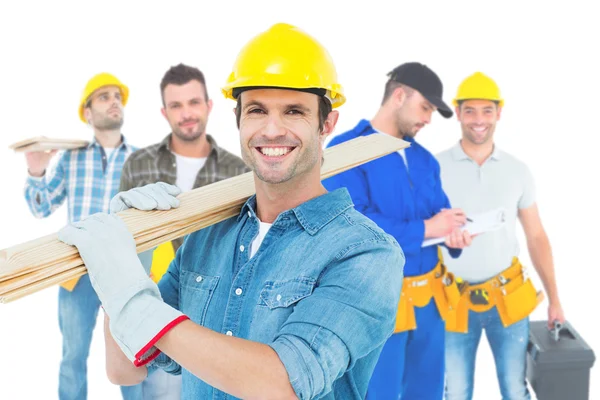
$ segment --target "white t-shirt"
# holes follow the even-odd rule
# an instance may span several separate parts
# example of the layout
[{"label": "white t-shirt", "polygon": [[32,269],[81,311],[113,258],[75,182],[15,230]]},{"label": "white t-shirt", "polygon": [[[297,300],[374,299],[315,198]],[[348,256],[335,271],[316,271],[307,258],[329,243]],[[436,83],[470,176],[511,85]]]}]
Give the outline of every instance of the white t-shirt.
[{"label": "white t-shirt", "polygon": [[184,192],[192,190],[198,173],[204,165],[206,161],[206,157],[202,158],[198,158],[186,157],[173,153],[176,157],[177,171],[177,176],[176,185]]},{"label": "white t-shirt", "polygon": [[256,253],[260,247],[261,244],[264,238],[271,227],[273,225],[270,223],[265,223],[261,221],[259,221],[259,232],[255,239],[254,240],[251,245],[251,249],[250,258],[252,258]]},{"label": "white t-shirt", "polygon": [[107,162],[110,160],[111,156],[115,149],[114,147],[112,148],[105,147],[103,148],[105,153]]},{"label": "white t-shirt", "polygon": [[408,171],[408,166],[405,153],[405,148],[404,148],[397,151],[401,156],[406,166],[406,167]]}]

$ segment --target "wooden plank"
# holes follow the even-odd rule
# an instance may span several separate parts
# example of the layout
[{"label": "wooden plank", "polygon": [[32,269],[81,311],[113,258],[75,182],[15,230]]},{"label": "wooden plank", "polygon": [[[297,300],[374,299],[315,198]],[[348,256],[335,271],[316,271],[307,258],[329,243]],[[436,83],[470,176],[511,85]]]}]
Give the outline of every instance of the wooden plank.
[{"label": "wooden plank", "polygon": [[[142,211],[134,209],[126,210],[118,214],[122,218],[135,239],[138,253],[177,237],[182,236],[236,215],[245,201],[254,193],[254,180],[252,171],[244,174],[189,191],[178,196],[181,202],[180,207],[166,211]],[[41,282],[50,282],[59,283],[73,278],[68,273],[84,266],[75,247],[64,244],[53,234],[0,251],[0,282],[8,282],[2,291],[7,296],[17,290],[14,278],[24,276],[23,284],[33,288],[46,288]],[[339,173],[409,146],[408,142],[383,134],[373,134],[368,136],[358,138],[324,150],[325,161],[321,170],[321,178],[325,179]],[[34,275],[28,275],[39,271],[45,271]],[[56,276],[62,276],[63,280],[57,280]]]},{"label": "wooden plank", "polygon": [[44,136],[39,136],[20,141],[9,145],[9,148],[17,152],[43,151],[52,150],[74,149],[87,146],[90,142],[86,140],[74,139],[49,138]]},{"label": "wooden plank", "polygon": [[77,277],[82,276],[86,274],[86,270],[84,266],[81,266],[75,269],[67,271],[57,275],[51,276],[43,280],[22,287],[0,296],[0,303],[5,304],[19,299],[42,290]]},{"label": "wooden plank", "polygon": [[[78,258],[76,256],[68,262],[58,263],[37,270],[33,272],[23,274],[11,279],[6,279],[0,283],[0,296],[8,294],[24,286],[28,286],[38,282],[46,281],[48,277],[72,270],[78,270],[80,267]],[[206,217],[198,223],[183,228],[179,230],[170,232],[159,238],[146,240],[139,239],[142,243],[137,248],[138,252],[142,252],[157,246],[167,241],[181,237],[221,221],[239,215],[239,209],[237,206],[216,215]],[[56,283],[60,284],[71,279],[70,275],[64,275],[65,279]]]}]

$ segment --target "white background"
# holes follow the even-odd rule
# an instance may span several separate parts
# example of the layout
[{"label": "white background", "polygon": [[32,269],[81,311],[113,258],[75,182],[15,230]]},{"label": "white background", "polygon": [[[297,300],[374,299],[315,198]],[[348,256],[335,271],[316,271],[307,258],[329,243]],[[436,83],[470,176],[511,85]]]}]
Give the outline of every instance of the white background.
[{"label": "white background", "polygon": [[[600,279],[596,235],[600,222],[597,200],[598,167],[594,160],[599,142],[597,117],[599,92],[598,29],[590,1],[522,1],[512,7],[508,2],[464,1],[392,1],[388,4],[378,1],[298,1],[204,2],[171,1],[158,3],[110,1],[82,2],[3,2],[0,6],[0,222],[0,249],[58,231],[67,220],[66,206],[45,220],[33,219],[22,196],[26,173],[24,156],[7,149],[10,143],[36,135],[91,139],[91,131],[78,120],[77,108],[85,82],[96,73],[108,70],[129,85],[131,92],[123,130],[130,142],[141,147],[160,141],[170,130],[160,114],[159,82],[165,70],[181,61],[199,67],[207,77],[208,90],[215,103],[207,128],[222,146],[239,155],[238,136],[232,111],[234,103],[223,98],[219,90],[227,77],[238,50],[252,36],[279,21],[296,24],[318,38],[331,52],[348,99],[342,109],[335,135],[353,127],[360,118],[372,118],[380,102],[387,73],[401,63],[414,60],[424,62],[437,72],[444,82],[446,102],[450,102],[461,79],[479,70],[495,78],[507,103],[496,131],[497,144],[527,163],[535,175],[540,212],[553,247],[560,292],[567,318],[597,352],[600,348],[600,337],[593,324],[598,313],[598,283]],[[57,321],[57,287],[0,307],[0,399],[56,399],[61,343]],[[105,379],[102,334],[97,328],[89,360],[89,399],[119,399],[119,391]],[[457,120],[445,120],[436,114],[431,125],[419,133],[417,139],[434,153],[452,146],[461,135]],[[482,340],[477,362],[475,399],[499,398],[494,366],[486,339]],[[592,398],[600,398],[600,368],[592,368]],[[545,319],[546,302],[534,314],[532,319]],[[526,251],[521,252],[522,262],[531,265]],[[520,229],[521,247],[526,248]]]}]

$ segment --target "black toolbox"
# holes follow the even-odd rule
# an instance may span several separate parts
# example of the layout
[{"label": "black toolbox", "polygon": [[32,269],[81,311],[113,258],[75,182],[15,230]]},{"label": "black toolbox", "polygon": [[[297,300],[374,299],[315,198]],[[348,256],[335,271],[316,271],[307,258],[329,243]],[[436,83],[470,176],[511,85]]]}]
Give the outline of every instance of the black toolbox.
[{"label": "black toolbox", "polygon": [[553,330],[548,329],[547,321],[531,321],[527,357],[527,378],[536,395],[539,400],[589,400],[590,370],[595,360],[593,351],[569,323],[567,320],[564,325],[556,324]]}]

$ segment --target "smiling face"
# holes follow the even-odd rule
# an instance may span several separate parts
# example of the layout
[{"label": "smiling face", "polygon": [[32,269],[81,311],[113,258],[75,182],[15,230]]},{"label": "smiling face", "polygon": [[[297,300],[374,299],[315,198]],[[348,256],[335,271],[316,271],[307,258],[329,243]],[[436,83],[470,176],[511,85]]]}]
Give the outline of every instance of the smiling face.
[{"label": "smiling face", "polygon": [[464,139],[475,145],[482,145],[493,139],[493,136],[497,122],[500,118],[501,110],[494,101],[486,100],[466,100],[459,105],[456,109],[457,118],[460,122]]},{"label": "smiling face", "polygon": [[293,90],[271,89],[255,89],[242,92],[240,96],[241,107],[240,120],[240,141],[243,159],[261,181],[270,184],[279,184],[290,181],[300,182],[307,176],[316,176],[320,185],[320,171],[324,139],[332,132],[337,120],[337,111],[330,112],[321,131],[319,121],[319,97],[314,94]]}]

